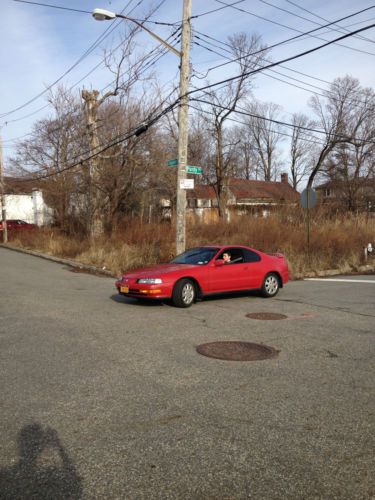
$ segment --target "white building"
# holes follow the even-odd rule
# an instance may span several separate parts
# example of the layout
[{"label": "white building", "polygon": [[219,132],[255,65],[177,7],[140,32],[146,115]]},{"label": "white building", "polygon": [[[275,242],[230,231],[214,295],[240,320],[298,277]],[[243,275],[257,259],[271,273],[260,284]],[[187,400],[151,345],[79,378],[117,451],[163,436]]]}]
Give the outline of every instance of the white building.
[{"label": "white building", "polygon": [[[9,178],[5,180],[5,199],[6,217],[8,220],[15,219],[21,219],[39,226],[50,224],[53,220],[53,210],[49,207],[48,207],[43,198],[43,193],[40,189],[36,188],[31,189],[31,192],[24,193],[19,192],[11,186],[13,181]],[[0,200],[0,209],[2,210],[1,204]]]}]

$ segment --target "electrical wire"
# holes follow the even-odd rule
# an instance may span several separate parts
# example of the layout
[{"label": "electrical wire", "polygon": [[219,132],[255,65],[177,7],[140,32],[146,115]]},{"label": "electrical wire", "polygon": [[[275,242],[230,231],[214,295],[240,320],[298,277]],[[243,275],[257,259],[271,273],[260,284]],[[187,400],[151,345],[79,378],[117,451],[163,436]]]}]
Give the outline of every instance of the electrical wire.
[{"label": "electrical wire", "polygon": [[[301,16],[293,12],[283,8],[275,5],[265,0],[257,0],[260,2],[271,7],[281,11],[289,14],[293,16],[319,26],[322,27],[321,23],[316,22],[303,16]],[[374,43],[374,41],[370,39],[360,36],[354,36],[354,38],[356,38],[373,43]],[[333,29],[332,31],[343,33],[343,29],[342,31],[341,26],[340,29]],[[348,32],[345,28],[344,32]],[[328,23],[330,21],[324,20]],[[334,26],[337,26],[336,22]]]},{"label": "electrical wire", "polygon": [[[164,55],[168,53],[168,49],[161,49],[161,54],[156,56],[153,60],[149,61],[147,64],[137,76],[139,76],[161,59]],[[20,121],[33,115],[39,112],[44,109],[48,108],[50,104],[48,104],[29,114],[19,118],[5,122],[5,125],[15,122]],[[104,62],[102,61],[97,65],[93,69],[77,82],[70,87],[69,90],[70,91],[76,86]],[[179,27],[166,39],[168,40],[172,38],[171,44],[174,45],[174,40],[178,39],[178,32],[182,29]],[[157,47],[144,57],[144,62],[153,55],[154,52],[160,52],[160,48]],[[33,134],[33,132],[22,136],[18,138],[8,140],[7,142],[16,141],[20,139]],[[101,93],[107,88],[115,82],[113,81],[102,89]],[[122,41],[111,53],[113,54],[122,44]],[[124,83],[127,85],[134,83],[130,81]],[[71,111],[67,112],[65,116],[70,116]],[[139,65],[139,61],[132,66],[133,67]],[[64,115],[58,119],[64,119]],[[63,124],[60,128],[60,129],[65,126]],[[130,1],[127,6],[131,3]]]},{"label": "electrical wire", "polygon": [[[84,53],[76,62],[57,79],[53,83],[48,86],[41,92],[28,101],[21,105],[7,112],[0,114],[0,118],[3,118],[12,114],[27,106],[42,96],[58,83],[68,74],[82,62],[87,56],[93,52],[102,41],[115,29],[121,25],[122,21],[120,20],[114,20],[108,28],[104,32]],[[158,6],[153,10],[152,15],[164,4],[166,0],[161,0]],[[133,0],[129,0],[126,6],[122,9],[121,13],[129,7]],[[136,6],[131,9],[130,13],[141,4],[145,0],[139,0]],[[31,2],[24,0],[15,0],[13,1],[36,4],[37,2]],[[37,113],[46,107],[43,107],[36,111]],[[39,5],[50,6],[46,4],[38,4]],[[134,32],[138,30],[139,28],[134,28]],[[82,11],[86,13],[88,11]],[[26,116],[29,117],[30,115]]]},{"label": "electrical wire", "polygon": [[[47,174],[25,178],[17,178],[21,181],[39,180],[44,179],[58,175],[64,172],[72,169],[87,162],[101,154],[107,150],[130,139],[131,137],[138,136],[145,132],[149,127],[153,125],[165,115],[173,110],[175,106],[180,102],[180,98],[163,110],[155,117],[151,119],[146,123],[144,122],[136,127],[134,127],[130,133],[123,137],[119,137],[110,142],[103,146],[99,146],[99,151],[91,154],[87,157],[80,160],[61,169],[57,172],[52,172]],[[84,154],[90,153],[88,150]],[[81,152],[80,156],[82,156]]]},{"label": "electrical wire", "polygon": [[[320,30],[322,28],[315,28],[306,32],[300,32],[301,34],[276,43],[268,46],[253,53],[248,54],[244,57],[246,57],[260,53],[290,42],[302,38],[300,37],[308,36],[315,32]],[[332,25],[342,21],[346,19],[351,18],[371,9],[373,9],[375,6],[373,6],[363,9],[329,23],[321,27],[324,28]],[[207,69],[206,75],[202,77],[202,79],[207,77],[208,73],[213,70],[230,64],[231,63],[227,62],[212,67]],[[242,57],[233,60],[233,62],[241,59]],[[229,47],[229,44],[224,44]]]},{"label": "electrical wire", "polygon": [[[329,22],[327,19],[321,16],[320,16],[313,12],[303,7],[302,7],[295,3],[289,0],[285,0],[285,1],[298,8],[306,12],[315,17],[324,21],[325,22]],[[345,26],[341,26],[336,23],[335,24],[336,26],[341,29],[347,31],[347,27]],[[375,43],[375,41],[364,37],[358,37],[364,40],[371,41],[369,42]]]},{"label": "electrical wire", "polygon": [[[304,33],[299,30],[270,19],[264,17],[249,11],[240,8],[233,5],[226,4],[221,0],[214,0],[218,3],[226,5],[234,9],[271,23],[282,27],[299,33]],[[369,55],[375,56],[375,54],[370,52],[365,51],[341,44],[337,44],[337,45],[344,47],[353,51],[360,52]],[[312,37],[324,41],[328,41],[323,38],[316,35],[312,35]],[[363,10],[369,10],[375,7],[374,5]],[[321,27],[315,29],[320,30],[323,26]],[[343,38],[339,38],[335,40],[339,40]]]},{"label": "electrical wire", "polygon": [[[274,70],[269,69],[269,71],[285,77],[298,82],[315,88],[327,94],[332,94],[331,99],[338,100],[332,91],[315,85],[299,79],[290,76]],[[275,76],[270,75],[265,71],[262,75],[267,77],[272,78],[288,85],[322,97],[326,97],[326,95],[315,91],[287,81],[281,78],[273,77]],[[207,50],[223,57],[230,60],[230,62],[237,62],[237,59],[232,59],[227,56],[222,54],[199,43],[194,41],[193,43]],[[362,101],[354,98],[349,101],[356,105],[360,105],[367,104]],[[271,63],[268,59],[264,58],[263,57],[263,61]],[[284,64],[279,67],[285,68]],[[330,85],[331,85],[331,82],[325,82]],[[196,78],[201,79],[199,76]]]},{"label": "electrical wire", "polygon": [[[304,142],[308,142],[316,145],[323,146],[326,144],[313,136],[309,136],[301,138]],[[199,112],[201,112],[215,116],[214,113],[207,110],[196,107],[190,105],[191,108]],[[293,138],[293,136],[289,134],[272,129],[269,129],[270,132],[281,135],[286,137]],[[227,118],[227,120],[241,125],[248,125],[248,123],[239,120],[234,118]],[[307,138],[308,137],[313,137],[317,140],[312,140]],[[294,126],[294,128],[298,128],[298,126]]]},{"label": "electrical wire", "polygon": [[245,72],[235,76],[207,85],[198,89],[187,92],[185,96],[188,96],[199,91],[206,90],[226,83],[230,83],[236,80],[264,71],[273,67],[278,66],[286,62],[300,58],[317,51],[334,43],[339,40],[345,39],[353,35],[367,30],[375,27],[375,24],[373,24],[341,36],[331,41],[327,42],[323,44],[294,55],[264,66],[260,68]]},{"label": "electrical wire", "polygon": [[[234,111],[236,113],[258,119],[284,126],[290,127],[294,129],[297,128],[305,131],[312,132],[320,134],[327,135],[325,131],[308,127],[297,125],[279,120],[271,119],[260,115],[254,114],[237,107]],[[375,144],[375,141],[359,138],[353,137],[352,140],[366,144]],[[193,98],[192,101],[199,102],[205,104],[211,105],[212,103],[203,99]],[[331,137],[335,137],[339,139],[347,139],[347,136],[340,134],[331,134],[330,133]],[[224,106],[215,103],[214,106],[227,111],[231,111],[231,108]]]}]

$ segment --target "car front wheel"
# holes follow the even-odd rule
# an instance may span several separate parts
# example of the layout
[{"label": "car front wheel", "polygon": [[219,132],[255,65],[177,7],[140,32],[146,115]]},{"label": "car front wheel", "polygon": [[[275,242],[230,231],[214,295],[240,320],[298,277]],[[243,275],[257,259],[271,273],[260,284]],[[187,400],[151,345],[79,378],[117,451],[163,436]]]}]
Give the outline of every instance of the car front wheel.
[{"label": "car front wheel", "polygon": [[274,273],[270,273],[265,277],[262,288],[262,293],[264,297],[271,297],[275,296],[278,292],[280,287],[280,284],[278,276]]},{"label": "car front wheel", "polygon": [[172,299],[173,304],[177,307],[185,308],[190,307],[193,303],[195,299],[196,295],[196,290],[194,285],[192,281],[188,279],[182,279],[176,283],[173,290]]}]

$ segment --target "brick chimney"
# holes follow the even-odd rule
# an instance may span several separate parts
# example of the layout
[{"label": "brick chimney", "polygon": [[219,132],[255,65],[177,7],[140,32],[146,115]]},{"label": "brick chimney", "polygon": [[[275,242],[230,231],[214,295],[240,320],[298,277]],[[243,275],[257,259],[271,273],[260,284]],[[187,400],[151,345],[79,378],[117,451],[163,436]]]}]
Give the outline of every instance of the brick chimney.
[{"label": "brick chimney", "polygon": [[281,182],[283,183],[287,183],[288,185],[288,174],[284,172],[285,173],[281,173]]}]

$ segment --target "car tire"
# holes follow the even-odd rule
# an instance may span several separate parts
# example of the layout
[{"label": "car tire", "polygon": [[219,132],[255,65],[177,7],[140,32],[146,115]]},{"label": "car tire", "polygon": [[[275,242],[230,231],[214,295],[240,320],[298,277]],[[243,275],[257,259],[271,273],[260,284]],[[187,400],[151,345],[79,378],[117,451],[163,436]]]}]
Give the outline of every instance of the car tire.
[{"label": "car tire", "polygon": [[196,288],[194,284],[191,280],[187,279],[181,279],[175,284],[172,295],[172,301],[175,306],[182,308],[186,308],[191,306],[195,300],[196,296]]},{"label": "car tire", "polygon": [[280,286],[280,281],[278,276],[274,273],[270,273],[268,274],[267,274],[264,280],[261,291],[262,291],[262,295],[267,298],[276,296],[279,290]]}]

